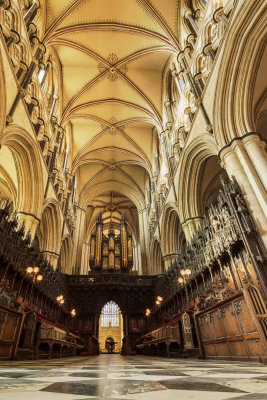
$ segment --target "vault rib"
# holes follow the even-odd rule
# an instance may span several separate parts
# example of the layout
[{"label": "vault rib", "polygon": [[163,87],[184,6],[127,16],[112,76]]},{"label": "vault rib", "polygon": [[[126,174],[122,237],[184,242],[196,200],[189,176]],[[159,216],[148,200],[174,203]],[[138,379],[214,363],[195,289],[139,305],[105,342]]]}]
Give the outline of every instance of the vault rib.
[{"label": "vault rib", "polygon": [[170,42],[176,49],[179,53],[181,51],[179,43],[177,39],[165,22],[156,11],[152,5],[148,0],[135,0],[138,2],[145,8],[158,24],[159,24],[166,34]]},{"label": "vault rib", "polygon": [[126,32],[134,34],[138,34],[144,36],[150,37],[159,41],[165,44],[171,50],[177,52],[177,47],[172,44],[169,39],[162,35],[145,28],[140,27],[133,25],[119,23],[113,22],[99,22],[97,23],[90,23],[78,24],[67,27],[61,28],[55,31],[52,36],[49,37],[45,42],[46,45],[50,44],[54,40],[62,35],[67,34],[74,32],[89,31],[115,31]]}]

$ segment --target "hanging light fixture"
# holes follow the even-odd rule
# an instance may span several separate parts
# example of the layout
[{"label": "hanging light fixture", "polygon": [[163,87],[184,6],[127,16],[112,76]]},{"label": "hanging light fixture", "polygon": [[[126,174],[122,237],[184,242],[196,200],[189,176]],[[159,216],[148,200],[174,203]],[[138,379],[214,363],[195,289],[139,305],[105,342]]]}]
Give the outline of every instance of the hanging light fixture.
[{"label": "hanging light fixture", "polygon": [[65,302],[64,299],[63,295],[59,295],[56,299],[58,301],[59,305],[65,304],[63,303]]},{"label": "hanging light fixture", "polygon": [[71,312],[72,317],[75,317],[76,315],[76,310],[74,309],[72,309]]},{"label": "hanging light fixture", "polygon": [[27,267],[26,272],[32,279],[33,281],[33,283],[39,283],[43,280],[43,276],[40,274],[38,274],[39,270],[39,267]]},{"label": "hanging light fixture", "polygon": [[156,305],[158,305],[158,306],[162,303],[163,299],[163,297],[161,296],[157,296],[156,301]]},{"label": "hanging light fixture", "polygon": [[185,283],[188,278],[189,278],[192,272],[191,269],[187,268],[189,269],[183,269],[180,271],[181,275],[178,279],[178,283],[181,284],[181,285]]}]

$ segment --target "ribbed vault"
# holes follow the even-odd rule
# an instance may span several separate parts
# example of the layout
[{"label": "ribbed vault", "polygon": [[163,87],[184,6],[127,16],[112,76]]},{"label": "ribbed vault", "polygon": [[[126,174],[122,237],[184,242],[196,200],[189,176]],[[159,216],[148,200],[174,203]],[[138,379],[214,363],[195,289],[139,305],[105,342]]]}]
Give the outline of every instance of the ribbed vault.
[{"label": "ribbed vault", "polygon": [[87,200],[94,204],[94,190],[98,200],[102,194],[97,190],[108,182],[114,182],[114,188],[129,188],[128,194],[137,209],[143,208],[147,177],[151,176],[153,152],[152,147],[152,130],[155,126],[160,133],[163,129],[162,122],[162,77],[166,64],[170,58],[179,51],[177,19],[177,1],[117,0],[75,0],[61,0],[55,1],[49,0],[44,3],[46,7],[44,42],[48,48],[55,50],[60,60],[63,76],[61,92],[62,119],[60,123],[63,127],[70,124],[72,129],[72,173],[76,174],[78,183],[77,189],[84,207]]}]

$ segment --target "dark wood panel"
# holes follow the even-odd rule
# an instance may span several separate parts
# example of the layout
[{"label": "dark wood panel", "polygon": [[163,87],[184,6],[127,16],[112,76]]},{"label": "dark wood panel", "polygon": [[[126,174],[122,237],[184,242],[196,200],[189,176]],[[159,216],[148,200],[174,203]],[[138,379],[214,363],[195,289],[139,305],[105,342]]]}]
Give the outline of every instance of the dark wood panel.
[{"label": "dark wood panel", "polygon": [[24,319],[24,315],[14,310],[1,305],[0,306],[0,359],[10,359],[15,357],[22,325]]},{"label": "dark wood panel", "polygon": [[262,330],[262,323],[265,324],[267,315],[265,307],[259,290],[251,284],[244,284],[243,293],[234,296],[197,313],[195,316],[198,337],[203,357],[212,358],[216,358],[252,360],[261,358],[265,360],[267,355],[267,343],[265,334],[264,325]]}]

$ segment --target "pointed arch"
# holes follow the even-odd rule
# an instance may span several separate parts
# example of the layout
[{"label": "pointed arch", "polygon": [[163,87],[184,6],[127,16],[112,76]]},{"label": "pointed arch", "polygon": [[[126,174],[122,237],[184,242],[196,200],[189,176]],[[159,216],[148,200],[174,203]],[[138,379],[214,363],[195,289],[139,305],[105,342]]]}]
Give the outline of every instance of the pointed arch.
[{"label": "pointed arch", "polygon": [[170,202],[165,207],[162,218],[161,242],[162,246],[162,252],[164,256],[172,257],[174,260],[176,256],[181,253],[181,249],[184,242],[185,238],[179,218],[178,213],[177,207],[174,203]]},{"label": "pointed arch", "polygon": [[225,146],[234,138],[256,130],[255,114],[253,108],[253,97],[257,72],[266,47],[266,2],[263,0],[259,0],[252,2],[243,2],[242,6],[236,9],[237,13],[227,34],[224,50],[224,61],[221,65],[218,75],[215,97],[213,116],[215,137],[220,147]]},{"label": "pointed arch", "polygon": [[189,218],[201,216],[204,212],[200,194],[201,174],[204,163],[209,157],[218,155],[218,148],[213,137],[210,135],[205,133],[192,141],[184,150],[182,154],[179,168],[178,181],[178,214],[182,223]]},{"label": "pointed arch", "polygon": [[80,195],[80,204],[81,208],[85,208],[93,199],[99,195],[108,191],[112,191],[113,190],[121,193],[128,197],[136,206],[138,211],[145,208],[145,199],[143,193],[137,191],[127,184],[110,180],[112,181],[106,181],[95,185],[91,187],[85,186]]},{"label": "pointed arch", "polygon": [[156,238],[154,238],[150,246],[150,252],[152,271],[151,271],[153,275],[159,275],[164,273],[164,265],[161,248],[159,240]]},{"label": "pointed arch", "polygon": [[73,244],[69,234],[68,236],[65,236],[62,242],[60,251],[59,256],[58,267],[62,273],[69,274],[71,274],[72,269],[71,262],[72,258],[71,257],[73,248]]},{"label": "pointed arch", "polygon": [[40,225],[40,229],[42,234],[42,242],[40,243],[42,252],[46,255],[49,260],[58,259],[60,251],[61,243],[61,233],[63,220],[61,212],[57,201],[53,199],[48,199],[44,206]]},{"label": "pointed arch", "polygon": [[31,135],[26,130],[19,126],[14,124],[7,127],[4,131],[2,137],[1,144],[7,146],[12,153],[15,163],[17,172],[18,186],[15,208],[17,211],[34,215],[37,218],[41,219],[44,190],[43,174],[41,164],[41,155],[37,143]]}]

